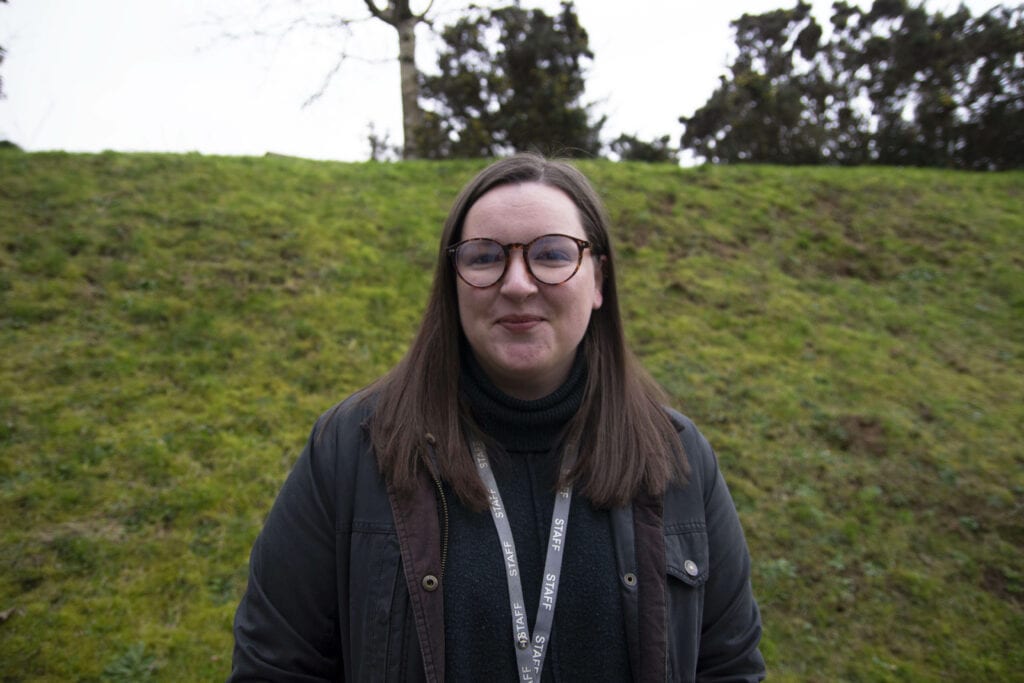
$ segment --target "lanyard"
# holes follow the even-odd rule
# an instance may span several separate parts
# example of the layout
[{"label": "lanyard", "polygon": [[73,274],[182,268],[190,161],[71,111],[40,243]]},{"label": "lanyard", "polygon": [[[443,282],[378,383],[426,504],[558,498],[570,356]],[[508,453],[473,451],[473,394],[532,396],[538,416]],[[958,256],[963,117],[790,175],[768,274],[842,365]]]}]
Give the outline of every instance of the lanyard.
[{"label": "lanyard", "polygon": [[[558,589],[565,536],[567,529],[572,492],[572,486],[563,487],[556,494],[545,562],[543,580],[533,635],[530,636],[514,541],[509,523],[485,448],[478,440],[472,440],[471,447],[481,480],[488,492],[491,513],[500,540],[505,561],[519,681],[525,682],[540,681],[547,645],[549,641]],[[571,467],[575,458],[575,448],[566,448],[564,467]]]}]

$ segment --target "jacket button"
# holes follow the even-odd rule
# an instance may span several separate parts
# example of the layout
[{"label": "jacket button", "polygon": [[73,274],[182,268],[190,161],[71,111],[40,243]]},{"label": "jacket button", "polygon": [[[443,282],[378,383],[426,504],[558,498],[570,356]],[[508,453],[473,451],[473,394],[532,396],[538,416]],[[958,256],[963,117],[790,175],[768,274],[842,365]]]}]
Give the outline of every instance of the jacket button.
[{"label": "jacket button", "polygon": [[686,560],[684,563],[684,570],[688,575],[692,577],[696,577],[699,573],[699,569],[695,562],[691,560]]},{"label": "jacket button", "polygon": [[424,589],[429,592],[433,592],[438,588],[439,584],[437,577],[431,574],[427,574],[422,578],[421,584]]},{"label": "jacket button", "polygon": [[634,573],[630,572],[631,573],[627,573],[623,576],[623,580],[626,585],[631,587],[636,585],[637,581],[637,577]]}]

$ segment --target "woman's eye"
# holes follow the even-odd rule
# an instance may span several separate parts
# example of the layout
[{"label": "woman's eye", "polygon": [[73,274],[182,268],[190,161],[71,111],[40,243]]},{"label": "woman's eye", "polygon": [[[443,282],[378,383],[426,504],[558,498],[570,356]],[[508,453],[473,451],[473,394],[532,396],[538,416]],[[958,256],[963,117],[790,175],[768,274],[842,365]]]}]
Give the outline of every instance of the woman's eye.
[{"label": "woman's eye", "polygon": [[563,249],[548,248],[537,252],[533,256],[534,260],[542,262],[554,262],[571,261],[572,257],[568,252]]},{"label": "woman's eye", "polygon": [[499,251],[478,251],[467,255],[464,261],[467,265],[481,267],[500,263],[503,259],[503,253]]}]

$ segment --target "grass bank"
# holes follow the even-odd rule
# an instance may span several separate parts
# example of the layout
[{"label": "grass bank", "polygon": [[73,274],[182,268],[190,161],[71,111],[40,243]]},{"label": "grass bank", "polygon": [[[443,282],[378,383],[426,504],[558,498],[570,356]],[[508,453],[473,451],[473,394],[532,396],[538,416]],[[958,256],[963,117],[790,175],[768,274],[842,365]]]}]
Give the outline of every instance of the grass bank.
[{"label": "grass bank", "polygon": [[[428,286],[441,222],[455,194],[481,163],[336,164],[283,158],[221,158],[196,156],[27,154],[3,151],[0,158],[0,672],[2,680],[219,680],[229,671],[232,613],[245,584],[248,550],[316,415],[399,359],[417,325]],[[889,169],[715,167],[692,169],[592,162],[581,164],[606,198],[613,218],[627,332],[646,365],[716,446],[745,525],[754,560],[753,581],[765,618],[764,651],[776,680],[869,681],[1012,680],[1024,667],[1024,294],[1024,175]]]}]

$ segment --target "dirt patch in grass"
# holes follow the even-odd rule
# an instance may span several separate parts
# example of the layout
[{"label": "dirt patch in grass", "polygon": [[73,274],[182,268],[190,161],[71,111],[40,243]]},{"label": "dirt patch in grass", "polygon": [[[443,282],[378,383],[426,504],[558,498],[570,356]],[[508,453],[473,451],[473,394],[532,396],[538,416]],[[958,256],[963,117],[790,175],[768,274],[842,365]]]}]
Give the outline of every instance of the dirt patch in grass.
[{"label": "dirt patch in grass", "polygon": [[884,456],[888,451],[888,445],[884,425],[875,417],[859,415],[844,415],[834,418],[819,418],[816,425],[816,430],[833,446],[843,451],[867,454],[878,457]]},{"label": "dirt patch in grass", "polygon": [[854,416],[841,416],[839,423],[846,436],[844,444],[846,450],[858,451],[881,457],[885,455],[888,449],[884,427],[875,417]]},{"label": "dirt patch in grass", "polygon": [[980,584],[983,589],[1000,599],[1020,605],[1024,605],[1024,577],[1018,572],[1009,572],[1002,568],[991,566],[985,566],[980,573]]}]

